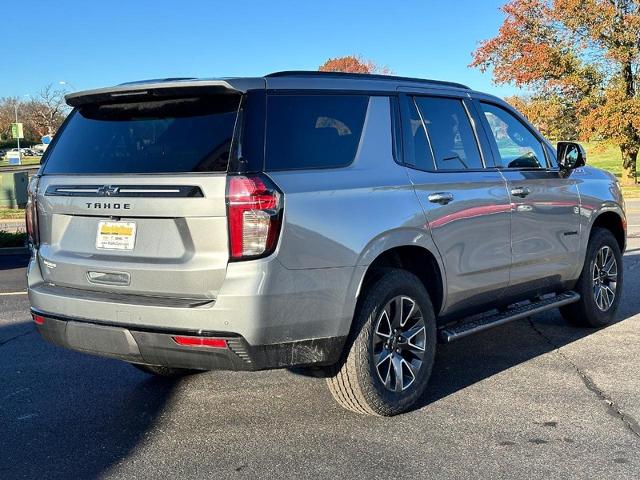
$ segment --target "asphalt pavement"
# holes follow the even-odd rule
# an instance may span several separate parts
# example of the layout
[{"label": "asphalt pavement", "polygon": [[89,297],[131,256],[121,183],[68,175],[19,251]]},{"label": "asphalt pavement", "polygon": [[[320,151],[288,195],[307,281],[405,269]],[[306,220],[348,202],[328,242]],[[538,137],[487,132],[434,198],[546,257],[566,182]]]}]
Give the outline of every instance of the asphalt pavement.
[{"label": "asphalt pavement", "polygon": [[630,236],[640,237],[640,199],[635,200],[626,200],[626,206],[627,220],[629,232]]},{"label": "asphalt pavement", "polygon": [[39,337],[30,321],[24,283],[24,258],[0,256],[0,478],[206,478],[376,478],[380,477],[461,478],[640,478],[640,234],[640,207],[629,205],[629,224],[633,226],[625,259],[625,287],[617,323],[600,331],[568,327],[555,310],[440,347],[428,392],[415,412],[391,418],[373,418],[352,414],[335,405],[322,380],[285,370],[250,373],[212,372],[174,381],[153,378],[121,362],[84,355],[47,344]]}]

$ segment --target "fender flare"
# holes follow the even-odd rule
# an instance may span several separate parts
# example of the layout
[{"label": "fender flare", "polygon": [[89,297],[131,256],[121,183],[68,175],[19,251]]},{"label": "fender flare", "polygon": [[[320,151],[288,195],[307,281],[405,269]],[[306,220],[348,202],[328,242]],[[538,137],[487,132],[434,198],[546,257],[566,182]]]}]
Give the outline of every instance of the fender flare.
[{"label": "fender flare", "polygon": [[442,309],[446,308],[446,298],[447,286],[446,271],[440,254],[431,236],[429,231],[416,228],[400,228],[384,232],[372,239],[365,247],[359,256],[350,281],[348,288],[344,314],[345,318],[353,318],[355,307],[361,291],[362,284],[370,265],[381,255],[390,250],[400,247],[417,247],[422,248],[434,256],[441,273],[443,297]]}]

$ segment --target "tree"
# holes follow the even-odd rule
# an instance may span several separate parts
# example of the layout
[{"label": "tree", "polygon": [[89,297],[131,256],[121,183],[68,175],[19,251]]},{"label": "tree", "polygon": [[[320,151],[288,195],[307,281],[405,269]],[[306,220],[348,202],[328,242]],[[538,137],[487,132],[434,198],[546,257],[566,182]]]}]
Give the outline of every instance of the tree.
[{"label": "tree", "polygon": [[68,112],[68,108],[64,99],[64,90],[56,89],[50,84],[43,88],[35,98],[29,101],[24,104],[24,109],[29,129],[39,136],[54,134],[63,122]]},{"label": "tree", "polygon": [[342,57],[331,58],[319,67],[319,71],[330,72],[344,72],[348,73],[375,74],[391,74],[392,72],[388,67],[378,65],[371,60],[368,60],[356,55],[350,55]]},{"label": "tree", "polygon": [[15,105],[19,102],[17,98],[10,97],[0,99],[0,141],[4,140],[8,140],[11,136],[11,123],[15,122]]},{"label": "tree", "polygon": [[31,142],[38,142],[43,135],[55,134],[69,112],[69,108],[66,104],[64,98],[64,90],[56,89],[51,85],[47,85],[34,97],[27,101],[14,97],[0,98],[0,141],[6,141],[11,140],[11,125],[15,120],[15,108],[17,104],[19,122],[23,123],[25,139]]},{"label": "tree", "polygon": [[506,17],[495,38],[483,41],[473,55],[471,66],[478,67],[483,71],[493,67],[493,81],[527,87],[543,98],[553,94],[574,107],[581,136],[611,138],[619,147],[622,155],[623,171],[621,182],[626,185],[636,183],[636,162],[640,146],[640,100],[637,92],[640,58],[640,3],[636,0],[511,0],[501,8]]},{"label": "tree", "polygon": [[575,140],[579,138],[578,122],[575,109],[571,103],[566,101],[558,95],[549,95],[545,96],[511,96],[504,99],[513,106],[520,112],[527,117],[529,121],[535,125],[545,137],[555,140]]}]

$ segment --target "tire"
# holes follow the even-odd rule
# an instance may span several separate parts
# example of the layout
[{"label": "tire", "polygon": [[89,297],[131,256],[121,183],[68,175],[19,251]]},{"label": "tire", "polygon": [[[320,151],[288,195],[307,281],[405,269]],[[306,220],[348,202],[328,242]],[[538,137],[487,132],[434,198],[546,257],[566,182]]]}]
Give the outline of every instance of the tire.
[{"label": "tire", "polygon": [[[597,227],[592,231],[589,241],[583,269],[574,290],[582,296],[579,301],[561,308],[560,311],[565,320],[569,323],[577,326],[597,328],[609,325],[613,320],[620,301],[623,283],[622,255],[617,241],[611,232],[606,229]],[[598,268],[605,256],[616,261],[609,269]],[[603,271],[596,281],[595,279],[597,271]],[[610,297],[613,291],[613,298]]]},{"label": "tire", "polygon": [[[415,275],[400,269],[387,269],[370,283],[362,294],[357,306],[350,335],[340,362],[331,369],[326,380],[330,391],[338,404],[353,412],[378,416],[390,416],[402,413],[412,408],[423,394],[429,379],[434,362],[436,342],[436,324],[432,304],[428,294],[421,282]],[[399,333],[394,333],[394,327],[398,329]]]},{"label": "tire", "polygon": [[174,368],[163,366],[150,365],[142,364],[130,364],[134,367],[146,373],[151,375],[169,378],[178,378],[199,373],[204,373],[200,370],[187,369],[181,368]]}]

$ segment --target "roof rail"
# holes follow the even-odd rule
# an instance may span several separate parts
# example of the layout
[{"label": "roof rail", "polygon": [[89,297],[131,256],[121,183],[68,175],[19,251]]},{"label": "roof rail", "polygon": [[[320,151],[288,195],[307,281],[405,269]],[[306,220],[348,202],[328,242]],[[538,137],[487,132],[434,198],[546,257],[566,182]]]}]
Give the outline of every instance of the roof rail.
[{"label": "roof rail", "polygon": [[454,82],[407,77],[403,77],[391,75],[373,74],[348,73],[344,72],[303,71],[279,71],[265,75],[266,78],[275,77],[327,77],[351,79],[391,80],[396,81],[407,81],[435,85],[440,85],[469,90],[471,88],[466,85]]}]

